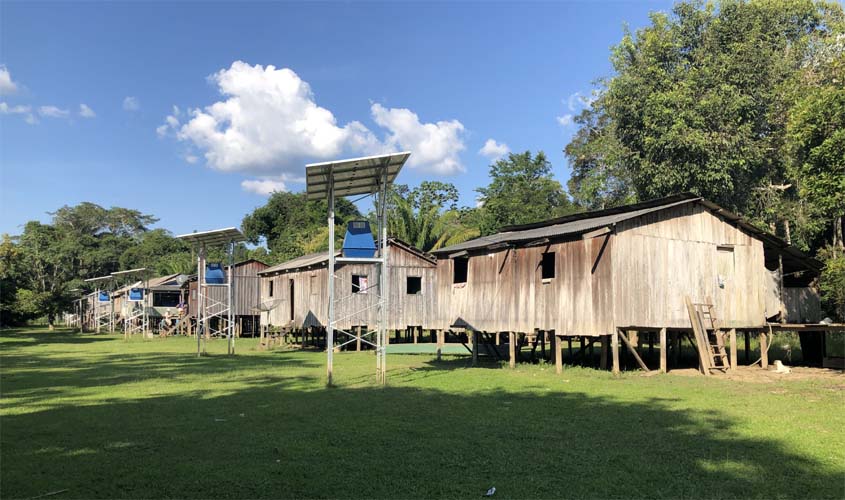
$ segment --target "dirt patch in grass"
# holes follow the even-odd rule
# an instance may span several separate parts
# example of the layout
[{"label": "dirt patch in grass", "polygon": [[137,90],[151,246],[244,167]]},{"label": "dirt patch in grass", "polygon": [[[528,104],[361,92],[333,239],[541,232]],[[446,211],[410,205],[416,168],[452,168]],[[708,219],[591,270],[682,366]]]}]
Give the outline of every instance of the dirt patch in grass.
[{"label": "dirt patch in grass", "polygon": [[[713,372],[712,377],[724,380],[758,383],[773,383],[787,381],[820,381],[833,382],[833,385],[841,390],[845,390],[845,374],[841,370],[811,367],[789,367],[790,373],[777,373],[772,366],[766,370],[756,366],[740,366],[738,369],[726,372]],[[674,375],[702,377],[698,369],[686,368],[669,371]]]}]

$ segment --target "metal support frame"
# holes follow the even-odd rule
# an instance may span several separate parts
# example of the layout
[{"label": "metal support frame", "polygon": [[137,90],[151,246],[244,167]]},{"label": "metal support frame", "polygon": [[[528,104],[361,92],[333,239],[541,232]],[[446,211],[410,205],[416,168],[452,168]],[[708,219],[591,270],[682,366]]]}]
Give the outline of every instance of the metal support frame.
[{"label": "metal support frame", "polygon": [[147,272],[147,268],[140,268],[111,273],[112,276],[124,276],[128,277],[134,274],[144,274],[143,287],[143,297],[141,301],[130,301],[129,296],[131,292],[131,279],[129,284],[130,288],[126,290],[124,302],[124,307],[127,311],[123,324],[123,332],[125,337],[138,333],[145,334],[149,328],[149,281],[146,276]]},{"label": "metal support frame", "polygon": [[[386,382],[386,362],[388,298],[388,275],[387,212],[386,208],[387,190],[411,154],[408,151],[306,165],[306,199],[311,200],[328,200],[328,216],[329,244],[327,277],[328,301],[328,317],[326,323],[327,382],[330,386],[333,381],[333,362],[336,337],[345,336],[339,346],[360,342],[374,347],[376,355],[376,379],[381,385]],[[337,196],[359,196],[363,198],[373,195],[376,212],[376,257],[337,257],[335,245],[335,203]],[[366,306],[351,312],[344,311],[344,317],[337,318],[338,306],[357,294],[349,287],[350,294],[339,294],[335,281],[342,280],[337,274],[337,264],[372,265],[375,272],[375,278],[365,291],[369,294]],[[374,308],[378,311],[376,325],[371,325],[365,316],[356,325],[355,318],[368,312]],[[363,323],[372,329],[362,334],[359,328],[352,328],[348,331],[338,327],[342,322],[360,327]]]},{"label": "metal support frame", "polygon": [[[328,185],[328,214],[329,236],[328,290],[329,294],[327,336],[327,381],[331,386],[333,378],[333,357],[336,334],[347,336],[337,347],[341,348],[353,342],[359,342],[372,346],[376,352],[376,378],[378,383],[386,384],[386,317],[388,309],[388,264],[387,257],[388,251],[386,221],[386,209],[387,177],[385,168],[380,175],[379,188],[375,201],[377,220],[377,237],[380,241],[375,258],[336,258],[335,241],[334,209],[335,205],[334,184],[331,175]],[[337,316],[337,307],[355,296],[355,293],[343,294],[338,298],[336,280],[350,286],[351,282],[342,278],[336,274],[336,267],[338,263],[370,264],[374,266],[377,284],[369,286],[358,293],[368,293],[372,303],[358,310],[353,311],[339,318]],[[347,330],[337,327],[339,323],[349,321],[366,313],[373,308],[377,308],[377,327],[362,333]]]},{"label": "metal support frame", "polygon": [[[234,329],[235,329],[233,300],[234,294],[234,253],[235,241],[230,241],[225,244],[228,261],[228,269],[226,283],[219,285],[205,283],[206,275],[206,243],[200,243],[197,255],[198,272],[197,273],[197,357],[207,353],[205,342],[206,335],[223,337],[227,338],[227,353],[232,356],[235,352],[235,346]],[[223,300],[213,297],[209,290],[225,288]],[[218,327],[213,329],[211,321],[211,320],[218,317]],[[219,323],[223,319],[227,320],[225,326],[221,327]]]},{"label": "metal support frame", "polygon": [[[103,326],[107,328],[110,333],[114,330],[114,304],[111,289],[102,289],[100,283],[104,282],[108,283],[112,281],[114,277],[110,275],[86,279],[85,278],[84,282],[97,283],[93,303],[92,317],[96,333],[101,333]],[[106,302],[99,302],[100,292],[107,292],[109,300]]]}]

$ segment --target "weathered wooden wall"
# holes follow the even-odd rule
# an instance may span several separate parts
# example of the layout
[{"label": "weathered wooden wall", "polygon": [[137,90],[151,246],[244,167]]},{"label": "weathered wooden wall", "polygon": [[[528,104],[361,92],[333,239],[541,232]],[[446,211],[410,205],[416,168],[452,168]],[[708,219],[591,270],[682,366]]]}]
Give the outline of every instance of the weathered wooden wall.
[{"label": "weathered wooden wall", "polygon": [[[283,273],[262,277],[261,300],[265,303],[275,302],[273,309],[261,315],[262,324],[277,326],[289,326],[292,319],[294,327],[326,326],[328,313],[327,266],[325,262],[315,269]],[[425,326],[433,323],[437,319],[438,302],[434,287],[435,267],[433,263],[399,247],[391,245],[388,255],[389,261],[389,277],[388,281],[389,307],[386,329],[403,329],[409,326]],[[344,301],[337,306],[338,327],[346,329],[359,325],[376,326],[377,310],[375,306],[378,278],[373,265],[346,264],[338,267],[336,273],[339,278],[335,282],[337,298]],[[352,293],[352,275],[365,275],[368,279],[369,293]],[[406,279],[409,275],[422,277],[422,289],[420,294],[407,295]],[[291,282],[293,286],[293,317],[291,317]],[[273,283],[274,294],[270,298],[269,289],[271,279]]]},{"label": "weathered wooden wall", "polygon": [[[266,264],[256,261],[248,261],[244,263],[235,265],[233,296],[234,315],[239,316],[258,316],[258,312],[254,309],[258,306],[261,300],[261,279],[257,273],[267,268]],[[188,285],[189,308],[188,313],[191,317],[195,317],[197,308],[196,300],[197,280],[193,280]],[[209,297],[214,300],[225,300],[226,292],[226,287],[216,286],[209,286],[208,291]],[[229,271],[228,266],[225,271],[227,280]]]},{"label": "weathered wooden wall", "polygon": [[726,326],[747,327],[763,326],[765,321],[766,275],[762,242],[719,218],[698,204],[685,204],[618,223],[613,239],[614,321],[617,326],[668,327],[689,328],[690,322],[683,298],[688,295],[695,302],[705,302],[709,296],[714,301],[716,317]]},{"label": "weathered wooden wall", "polygon": [[[607,332],[612,327],[611,276],[611,242],[602,237],[583,240],[579,236],[568,240],[541,246],[497,250],[469,257],[467,283],[453,284],[454,259],[443,258],[438,261],[437,281],[441,306],[438,328],[447,328],[452,325],[464,325],[475,330],[495,332],[513,331],[527,333],[536,330],[553,330],[560,335],[596,335]],[[555,277],[543,282],[541,271],[542,253],[555,252]]]},{"label": "weathered wooden wall", "polygon": [[815,323],[821,321],[822,317],[821,310],[820,297],[817,291],[810,287],[784,287],[784,299],[786,310],[787,322],[792,323]]}]

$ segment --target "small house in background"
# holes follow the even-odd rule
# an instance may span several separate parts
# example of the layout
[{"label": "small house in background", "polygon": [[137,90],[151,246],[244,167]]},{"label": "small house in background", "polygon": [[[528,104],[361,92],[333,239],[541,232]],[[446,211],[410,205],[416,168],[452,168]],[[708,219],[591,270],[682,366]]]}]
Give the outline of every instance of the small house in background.
[{"label": "small house in background", "polygon": [[182,274],[171,274],[150,279],[147,283],[148,288],[147,293],[148,293],[149,315],[155,318],[162,318],[169,314],[174,317],[178,316],[178,305],[185,302],[185,298],[182,285],[189,280],[189,276]]},{"label": "small house in background", "polygon": [[[250,259],[234,264],[232,305],[236,324],[236,331],[241,335],[257,335],[259,331],[259,305],[261,301],[261,286],[259,273],[267,268],[267,264],[255,259]],[[180,287],[185,291],[188,314],[189,318],[196,318],[197,306],[197,278],[195,274]],[[209,287],[209,301],[225,302],[226,287],[214,287]],[[230,270],[229,266],[221,266],[218,272],[213,273],[212,278],[226,283]],[[218,318],[212,318],[211,321],[218,321]]]},{"label": "small house in background", "polygon": [[[261,299],[264,309],[261,316],[262,325],[291,328],[297,330],[325,328],[328,316],[328,296],[327,287],[328,251],[300,257],[261,271]],[[388,238],[388,280],[389,307],[386,330],[422,329],[438,321],[438,300],[435,284],[436,262],[434,257],[395,238]],[[339,328],[348,330],[354,327],[375,327],[376,316],[374,287],[378,286],[378,276],[374,276],[374,266],[367,264],[346,264],[337,264],[336,297],[343,298],[336,312]],[[357,239],[359,247],[367,249]],[[371,234],[368,241],[373,241]]]}]

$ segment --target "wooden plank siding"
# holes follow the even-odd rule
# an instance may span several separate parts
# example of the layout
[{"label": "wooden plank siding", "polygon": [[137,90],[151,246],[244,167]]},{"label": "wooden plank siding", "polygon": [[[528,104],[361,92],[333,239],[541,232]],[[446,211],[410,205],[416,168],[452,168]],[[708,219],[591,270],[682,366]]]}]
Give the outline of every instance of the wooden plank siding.
[{"label": "wooden plank siding", "polygon": [[[260,314],[254,309],[261,303],[261,280],[257,273],[269,267],[261,261],[250,260],[245,262],[234,265],[235,271],[233,278],[233,308],[235,316],[256,316]],[[193,279],[188,284],[188,314],[192,317],[196,317],[196,300],[197,280]],[[210,299],[221,301],[226,301],[226,287],[218,286],[212,286],[207,289]],[[229,267],[227,266],[225,270],[226,279],[228,279]]]},{"label": "wooden plank siding", "polygon": [[[614,231],[592,237],[577,234],[551,238],[551,242],[540,245],[470,251],[468,258],[468,275],[466,284],[453,284],[454,258],[443,257],[438,261],[437,286],[440,303],[440,318],[431,328],[444,328],[459,325],[475,330],[492,332],[511,331],[531,333],[537,330],[554,330],[557,335],[609,335],[618,327],[689,328],[689,318],[684,308],[684,296],[689,295],[695,303],[714,300],[718,317],[726,327],[762,327],[765,323],[765,274],[763,245],[760,240],[718,217],[699,204],[690,203],[653,212],[617,223]],[[541,274],[542,254],[555,252],[555,276],[544,283]]]},{"label": "wooden plank siding", "polygon": [[[763,244],[760,240],[721,219],[699,204],[686,204],[621,222],[617,226],[613,251],[614,305],[616,326],[689,328],[689,319],[683,299],[687,295],[695,302],[713,301],[717,317],[725,327],[759,327],[765,325],[765,296],[766,288]],[[727,257],[720,257],[720,247]],[[731,255],[733,264],[726,264]],[[719,258],[725,259],[720,267]]]},{"label": "wooden plank siding", "polygon": [[[327,262],[323,261],[310,269],[287,271],[262,276],[261,295],[263,303],[274,303],[274,307],[261,315],[262,325],[305,327],[325,327],[328,319]],[[408,326],[426,326],[434,323],[439,312],[435,285],[436,268],[434,263],[411,252],[398,245],[390,244],[388,255],[388,273],[389,311],[387,315],[387,329],[404,329]],[[348,329],[353,326],[367,325],[374,329],[377,319],[376,298],[378,279],[375,265],[359,264],[346,264],[337,266],[336,298],[343,301],[336,307],[337,328]],[[367,276],[369,293],[352,293],[352,275]],[[421,277],[421,293],[411,295],[407,293],[407,277]],[[293,287],[293,308],[291,312],[291,283]],[[273,284],[273,297],[269,295],[271,280]]]},{"label": "wooden plank siding", "polygon": [[[463,325],[474,330],[495,332],[510,331],[530,333],[536,330],[553,330],[560,335],[599,335],[612,326],[612,310],[607,307],[611,302],[610,258],[609,241],[593,273],[593,266],[606,237],[583,240],[579,237],[540,246],[502,249],[469,256],[467,284],[453,284],[454,259],[439,259],[437,279],[441,306],[440,320],[436,327],[446,329],[453,325]],[[555,276],[544,283],[541,271],[542,254],[549,252],[555,253]]]}]

